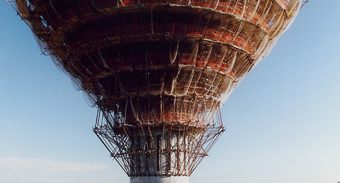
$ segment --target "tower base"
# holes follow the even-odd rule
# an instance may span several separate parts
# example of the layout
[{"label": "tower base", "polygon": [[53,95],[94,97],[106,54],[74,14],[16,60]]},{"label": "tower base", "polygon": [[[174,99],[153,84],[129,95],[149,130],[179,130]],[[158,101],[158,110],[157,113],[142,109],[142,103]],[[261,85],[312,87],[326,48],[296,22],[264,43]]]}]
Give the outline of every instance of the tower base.
[{"label": "tower base", "polygon": [[189,183],[189,177],[187,176],[143,176],[139,177],[130,177],[130,183]]}]

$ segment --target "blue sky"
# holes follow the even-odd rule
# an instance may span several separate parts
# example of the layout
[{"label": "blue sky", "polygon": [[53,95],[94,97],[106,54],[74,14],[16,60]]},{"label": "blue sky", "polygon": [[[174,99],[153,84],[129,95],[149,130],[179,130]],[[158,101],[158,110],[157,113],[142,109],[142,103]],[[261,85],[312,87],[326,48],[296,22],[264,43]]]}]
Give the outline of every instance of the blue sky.
[{"label": "blue sky", "polygon": [[[217,183],[235,182],[240,183],[303,183],[307,182],[318,183],[335,183],[340,181],[340,10],[340,1],[335,0],[326,1],[312,1],[304,7],[291,27],[281,38],[271,54],[251,71],[229,98],[222,109],[224,123],[227,129],[210,153],[198,167],[190,179],[191,183],[201,183],[209,181]],[[88,106],[81,91],[76,91],[68,77],[57,69],[49,57],[42,55],[29,29],[5,1],[0,0],[0,97],[0,182],[9,183],[91,183],[95,182],[108,183],[117,182],[128,183],[129,179],[115,162],[110,159],[109,154],[92,131],[97,110]]]}]

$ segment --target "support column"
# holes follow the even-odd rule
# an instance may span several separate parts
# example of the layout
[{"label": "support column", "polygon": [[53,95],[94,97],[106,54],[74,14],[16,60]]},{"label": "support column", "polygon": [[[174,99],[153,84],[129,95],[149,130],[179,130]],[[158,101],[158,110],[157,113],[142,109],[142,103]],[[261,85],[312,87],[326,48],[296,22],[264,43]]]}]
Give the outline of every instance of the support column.
[{"label": "support column", "polygon": [[130,177],[130,183],[189,183],[189,177],[187,176],[143,176],[139,177]]}]

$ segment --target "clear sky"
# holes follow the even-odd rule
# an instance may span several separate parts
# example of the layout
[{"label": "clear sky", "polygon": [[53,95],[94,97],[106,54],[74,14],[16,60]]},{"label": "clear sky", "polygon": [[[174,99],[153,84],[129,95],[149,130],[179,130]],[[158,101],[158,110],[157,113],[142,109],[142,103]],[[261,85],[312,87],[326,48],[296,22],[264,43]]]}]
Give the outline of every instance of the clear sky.
[{"label": "clear sky", "polygon": [[[227,129],[210,153],[197,168],[190,179],[190,183],[274,183],[337,183],[340,179],[340,0],[313,0],[304,7],[291,27],[281,38],[271,54],[252,70],[232,94],[222,109],[224,123]],[[0,183],[129,183],[128,179],[116,162],[111,160],[107,151],[92,131],[96,115],[96,109],[88,106],[81,91],[76,91],[68,77],[57,69],[49,57],[43,56],[27,26],[7,4],[5,0],[0,0],[0,145]]]}]

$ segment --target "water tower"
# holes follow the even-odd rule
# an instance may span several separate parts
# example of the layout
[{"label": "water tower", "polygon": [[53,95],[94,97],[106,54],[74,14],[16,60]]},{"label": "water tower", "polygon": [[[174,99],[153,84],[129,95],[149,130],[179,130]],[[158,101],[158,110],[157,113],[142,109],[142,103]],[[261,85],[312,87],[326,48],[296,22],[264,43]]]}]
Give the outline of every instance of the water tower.
[{"label": "water tower", "polygon": [[51,56],[56,65],[66,72],[99,110],[93,130],[110,153],[130,178],[130,183],[189,183],[189,177],[214,144],[224,130],[221,118],[220,107],[244,76],[265,56],[269,53],[281,35],[292,23],[302,4],[302,0],[8,0],[31,29],[44,53]]}]

